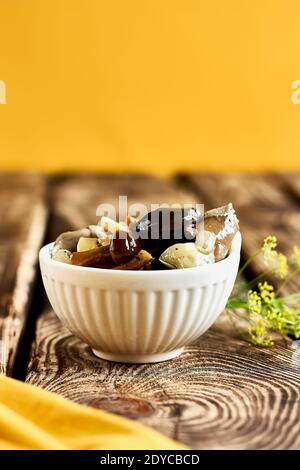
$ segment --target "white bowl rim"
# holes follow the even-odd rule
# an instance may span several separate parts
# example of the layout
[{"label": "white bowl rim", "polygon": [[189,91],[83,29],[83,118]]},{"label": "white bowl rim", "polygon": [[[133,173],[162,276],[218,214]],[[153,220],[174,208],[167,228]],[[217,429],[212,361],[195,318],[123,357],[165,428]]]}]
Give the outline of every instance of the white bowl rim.
[{"label": "white bowl rim", "polygon": [[54,243],[53,242],[43,246],[40,250],[40,260],[49,263],[58,268],[68,271],[75,271],[87,274],[88,273],[97,273],[121,277],[119,276],[135,278],[136,277],[144,277],[156,275],[163,276],[178,276],[189,273],[201,273],[202,274],[209,273],[216,270],[222,269],[226,269],[227,266],[231,264],[233,258],[240,254],[241,243],[242,239],[240,231],[238,231],[234,237],[229,255],[224,259],[219,262],[195,267],[178,269],[160,270],[119,270],[100,268],[79,266],[61,262],[51,259],[50,250]]}]

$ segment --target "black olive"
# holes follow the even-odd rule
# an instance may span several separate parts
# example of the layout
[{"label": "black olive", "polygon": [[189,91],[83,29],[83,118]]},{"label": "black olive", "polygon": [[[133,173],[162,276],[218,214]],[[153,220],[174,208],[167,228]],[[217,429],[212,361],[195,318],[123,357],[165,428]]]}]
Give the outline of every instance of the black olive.
[{"label": "black olive", "polygon": [[154,256],[158,256],[168,247],[176,243],[194,241],[196,235],[195,230],[198,223],[203,219],[202,215],[197,209],[191,208],[187,209],[181,208],[159,208],[154,211],[150,212],[137,222],[135,228],[136,236],[141,239],[142,248],[148,251]]},{"label": "black olive", "polygon": [[114,262],[118,264],[122,264],[126,263],[132,259],[141,249],[141,242],[139,239],[135,239],[132,234],[124,230],[120,230],[115,233],[110,243],[110,248],[109,246],[111,256]]}]

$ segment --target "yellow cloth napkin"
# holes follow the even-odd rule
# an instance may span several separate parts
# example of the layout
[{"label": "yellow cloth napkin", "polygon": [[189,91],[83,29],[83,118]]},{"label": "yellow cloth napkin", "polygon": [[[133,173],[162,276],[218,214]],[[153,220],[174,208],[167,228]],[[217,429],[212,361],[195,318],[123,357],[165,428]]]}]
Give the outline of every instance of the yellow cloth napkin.
[{"label": "yellow cloth napkin", "polygon": [[184,446],[143,425],[104,411],[98,410],[74,403],[54,394],[7,377],[0,377],[0,449],[42,449],[55,450],[103,449],[107,450],[120,449],[185,449]]}]

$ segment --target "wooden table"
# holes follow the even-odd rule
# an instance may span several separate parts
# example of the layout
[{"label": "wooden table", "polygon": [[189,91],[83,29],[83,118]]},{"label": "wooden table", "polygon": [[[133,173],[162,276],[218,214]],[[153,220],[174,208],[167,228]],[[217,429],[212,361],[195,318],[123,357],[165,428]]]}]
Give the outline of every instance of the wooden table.
[{"label": "wooden table", "polygon": [[[186,349],[182,356],[173,361],[150,365],[128,365],[106,362],[95,357],[88,346],[68,332],[61,324],[46,300],[37,267],[37,256],[39,248],[44,242],[53,240],[60,232],[95,222],[96,207],[103,202],[117,202],[118,195],[128,195],[129,201],[152,203],[173,202],[204,202],[207,209],[232,201],[239,215],[243,237],[243,256],[247,257],[259,247],[263,238],[269,234],[277,235],[285,252],[300,242],[300,174],[270,175],[240,175],[182,174],[168,180],[142,175],[67,175],[50,177],[34,174],[1,174],[0,179],[0,202],[1,214],[0,237],[0,350],[1,372],[56,393],[80,403],[110,411],[144,423],[194,448],[205,449],[294,449],[300,447],[300,347],[283,343],[271,349],[257,348],[246,343],[229,324],[225,315],[202,337]],[[261,267],[257,261],[252,268],[256,273]],[[299,281],[291,287],[296,290],[300,288]]]}]

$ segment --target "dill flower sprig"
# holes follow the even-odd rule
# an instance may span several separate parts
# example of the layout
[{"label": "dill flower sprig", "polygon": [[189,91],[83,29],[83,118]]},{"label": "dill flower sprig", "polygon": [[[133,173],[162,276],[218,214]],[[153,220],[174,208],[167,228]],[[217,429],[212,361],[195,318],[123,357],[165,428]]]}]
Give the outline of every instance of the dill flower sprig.
[{"label": "dill flower sprig", "polygon": [[[296,338],[300,338],[300,292],[288,295],[281,295],[282,290],[300,271],[300,247],[294,247],[289,261],[285,255],[277,251],[277,239],[273,236],[268,236],[264,240],[261,248],[252,256],[246,261],[239,271],[233,295],[229,299],[226,308],[227,313],[230,315],[230,319],[237,318],[244,321],[247,326],[247,339],[255,345],[269,347],[275,343],[274,333],[285,336],[287,335]],[[254,259],[262,255],[266,270],[249,282],[245,282],[241,281],[241,275]],[[277,290],[266,279],[269,275],[273,275],[282,281]]]},{"label": "dill flower sprig", "polygon": [[297,270],[300,272],[300,248],[296,246],[294,246],[291,257],[292,262],[296,269]]}]

